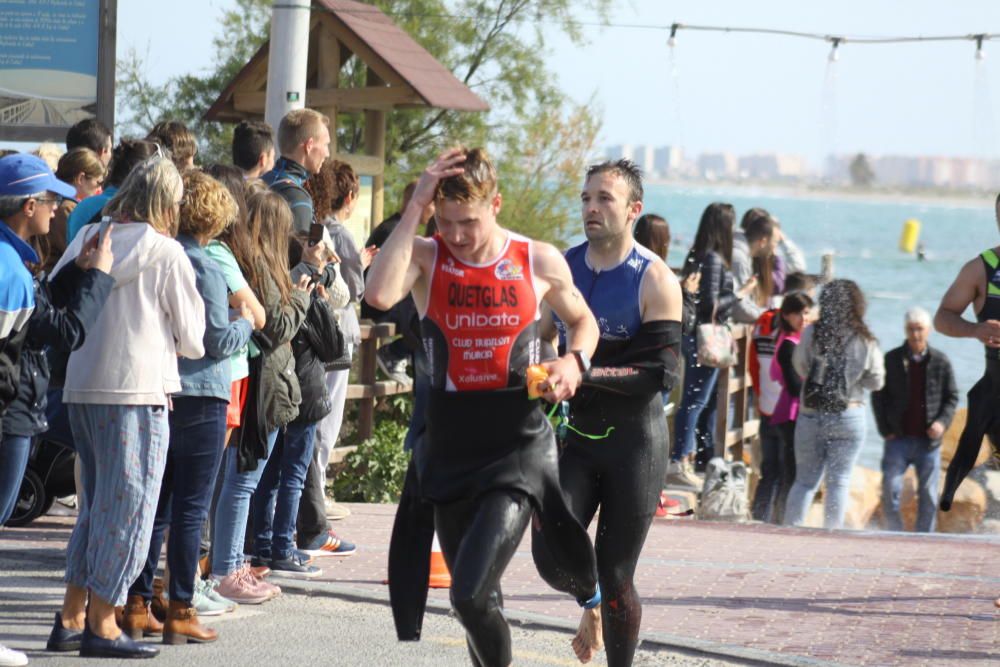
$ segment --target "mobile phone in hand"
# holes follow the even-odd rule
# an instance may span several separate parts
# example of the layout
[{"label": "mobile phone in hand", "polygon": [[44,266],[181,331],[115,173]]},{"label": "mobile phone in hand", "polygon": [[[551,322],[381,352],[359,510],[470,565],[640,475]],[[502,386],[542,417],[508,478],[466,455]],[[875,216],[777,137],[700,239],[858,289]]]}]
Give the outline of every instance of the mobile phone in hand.
[{"label": "mobile phone in hand", "polygon": [[314,246],[323,240],[324,230],[325,229],[323,224],[314,223],[310,225],[308,240],[309,246]]}]

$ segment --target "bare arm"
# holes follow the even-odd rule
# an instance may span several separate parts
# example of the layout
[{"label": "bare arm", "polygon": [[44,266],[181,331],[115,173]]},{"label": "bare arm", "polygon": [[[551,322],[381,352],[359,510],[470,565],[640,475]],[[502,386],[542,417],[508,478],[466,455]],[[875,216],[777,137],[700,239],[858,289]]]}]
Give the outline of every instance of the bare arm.
[{"label": "bare arm", "polygon": [[250,311],[253,317],[253,328],[260,331],[264,326],[266,322],[265,310],[263,306],[249,287],[244,287],[229,296],[229,306],[238,310],[242,304],[246,304]]},{"label": "bare arm", "polygon": [[976,338],[989,347],[1000,348],[1000,321],[990,320],[981,323],[971,322],[962,316],[968,305],[979,306],[986,296],[982,293],[986,282],[985,269],[978,258],[965,264],[943,297],[935,316],[934,325],[938,331],[948,336]]},{"label": "bare arm", "polygon": [[562,255],[553,247],[547,244],[535,243],[534,273],[545,290],[543,300],[566,326],[567,332],[566,354],[553,361],[542,363],[548,373],[544,396],[549,402],[558,402],[572,397],[582,382],[581,370],[572,351],[582,351],[588,358],[592,356],[599,339],[599,331],[594,317],[582,296],[575,286],[568,265]]},{"label": "bare arm", "polygon": [[364,298],[369,305],[380,310],[387,310],[407,296],[421,277],[429,273],[434,251],[434,242],[417,234],[421,213],[434,199],[438,185],[442,179],[462,173],[461,163],[466,159],[461,149],[451,149],[443,154],[423,172],[401,220],[373,260],[367,275]]},{"label": "bare arm", "polygon": [[643,322],[648,322],[664,320],[673,321],[681,321],[683,305],[683,301],[680,283],[672,271],[663,263],[652,263],[648,268],[642,287],[642,292],[640,296]]}]

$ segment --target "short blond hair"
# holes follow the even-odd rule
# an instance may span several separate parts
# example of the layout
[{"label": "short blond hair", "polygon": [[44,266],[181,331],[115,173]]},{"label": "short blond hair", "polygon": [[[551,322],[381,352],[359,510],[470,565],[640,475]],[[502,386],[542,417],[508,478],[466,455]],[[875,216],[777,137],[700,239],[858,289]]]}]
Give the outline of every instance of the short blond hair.
[{"label": "short blond hair", "polygon": [[180,174],[172,161],[165,157],[153,156],[138,164],[129,174],[113,197],[104,208],[103,214],[117,221],[146,222],[159,232],[172,237],[176,236],[177,218],[177,205],[183,195],[183,184]]},{"label": "short blond hair", "polygon": [[314,138],[318,135],[320,126],[329,126],[330,120],[328,116],[311,109],[304,108],[290,111],[281,119],[277,134],[279,152],[283,155],[289,155],[310,138]]},{"label": "short blond hair", "polygon": [[237,217],[238,207],[234,197],[224,185],[214,178],[199,170],[189,170],[183,177],[184,196],[177,231],[191,236],[213,239],[220,235]]},{"label": "short blond hair", "polygon": [[64,151],[57,145],[51,142],[43,142],[31,153],[42,159],[51,168],[54,173],[57,169],[59,160]]},{"label": "short blond hair", "polygon": [[497,193],[497,174],[494,166],[486,150],[482,148],[475,148],[469,149],[461,147],[465,155],[465,160],[461,165],[463,169],[463,173],[443,179],[438,188],[435,198],[450,200],[463,203],[490,200]]}]

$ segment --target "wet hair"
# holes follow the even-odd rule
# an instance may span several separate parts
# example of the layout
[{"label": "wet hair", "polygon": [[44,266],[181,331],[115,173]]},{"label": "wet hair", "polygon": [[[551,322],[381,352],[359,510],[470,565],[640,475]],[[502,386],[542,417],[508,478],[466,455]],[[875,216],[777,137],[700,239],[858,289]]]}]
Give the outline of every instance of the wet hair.
[{"label": "wet hair", "polygon": [[626,183],[628,190],[628,204],[643,200],[644,194],[643,190],[641,169],[633,162],[627,159],[620,159],[615,161],[607,161],[592,165],[587,169],[585,181],[589,180],[592,176],[604,173],[612,173],[622,178]]},{"label": "wet hair", "polygon": [[339,160],[327,159],[323,164],[319,172],[308,179],[303,188],[312,196],[315,220],[322,221],[332,214],[342,209],[348,196],[353,194],[356,198],[360,190],[360,182],[359,178],[350,165]]},{"label": "wet hair", "polygon": [[269,276],[279,291],[282,304],[288,304],[292,287],[288,269],[288,241],[292,228],[292,213],[285,199],[271,190],[263,190],[251,194],[247,199],[248,213],[248,225],[251,238],[255,240],[257,250],[255,259],[248,268],[245,276],[254,293],[263,301],[263,297],[266,292],[265,281]]},{"label": "wet hair", "polygon": [[113,150],[105,185],[117,187],[123,184],[129,174],[139,163],[157,154],[157,144],[150,141],[131,138],[123,138]]},{"label": "wet hair", "polygon": [[70,150],[59,159],[58,166],[55,174],[58,179],[72,185],[81,172],[90,178],[103,179],[106,174],[105,166],[95,151],[86,147],[78,147]]},{"label": "wet hair", "polygon": [[227,245],[234,256],[242,272],[246,275],[248,267],[254,262],[256,249],[250,235],[247,223],[248,212],[246,198],[246,187],[241,170],[235,166],[216,163],[206,168],[205,172],[225,186],[235,201],[237,208],[237,213],[234,222],[225,228],[216,238]]},{"label": "wet hair", "polygon": [[242,120],[234,130],[232,142],[232,158],[235,165],[246,172],[256,166],[261,155],[274,148],[273,130],[268,123],[258,120]]},{"label": "wet hair", "polygon": [[300,146],[306,143],[309,138],[315,138],[319,133],[320,126],[329,126],[330,117],[311,109],[303,108],[290,111],[281,119],[277,134],[278,146],[282,156],[289,156]]},{"label": "wet hair", "polygon": [[653,252],[666,262],[671,239],[671,231],[669,225],[665,219],[659,215],[650,213],[643,215],[636,220],[633,232],[636,242]]},{"label": "wet hair", "polygon": [[177,231],[195,237],[215,238],[236,220],[238,209],[236,202],[226,187],[211,176],[199,170],[190,170],[183,176],[184,194]]},{"label": "wet hair", "polygon": [[820,351],[825,352],[842,348],[852,335],[857,336],[866,341],[874,341],[875,337],[864,321],[867,305],[863,292],[854,281],[846,279],[835,279],[824,286],[819,298],[820,316],[815,325],[815,341]]},{"label": "wet hair", "polygon": [[732,259],[733,235],[733,227],[735,219],[735,210],[730,203],[714,202],[706,207],[701,217],[690,256],[699,261],[705,257],[711,250],[719,254],[726,267],[730,266]]},{"label": "wet hair", "polygon": [[810,275],[800,272],[794,272],[786,276],[785,283],[785,294],[789,294],[795,292],[809,292],[815,289],[816,285],[816,280]]},{"label": "wet hair", "polygon": [[175,120],[158,122],[149,132],[146,139],[157,143],[170,151],[172,159],[179,169],[186,168],[188,161],[193,159],[197,152],[197,145],[195,136],[184,123]]},{"label": "wet hair", "polygon": [[784,317],[789,315],[801,313],[815,305],[813,299],[807,294],[803,292],[797,292],[788,295],[783,298],[780,310],[780,324],[781,330],[787,333],[791,333],[793,329]]},{"label": "wet hair", "polygon": [[462,203],[485,201],[492,199],[497,191],[497,173],[489,155],[484,148],[474,148],[470,149],[462,147],[466,159],[461,165],[463,172],[457,175],[448,177],[442,180],[438,187],[435,199],[442,200],[449,200]]},{"label": "wet hair", "polygon": [[103,210],[103,214],[117,221],[146,222],[159,232],[172,237],[176,236],[178,217],[178,204],[183,194],[183,185],[181,177],[175,165],[165,157],[155,156],[142,162],[135,167]]}]

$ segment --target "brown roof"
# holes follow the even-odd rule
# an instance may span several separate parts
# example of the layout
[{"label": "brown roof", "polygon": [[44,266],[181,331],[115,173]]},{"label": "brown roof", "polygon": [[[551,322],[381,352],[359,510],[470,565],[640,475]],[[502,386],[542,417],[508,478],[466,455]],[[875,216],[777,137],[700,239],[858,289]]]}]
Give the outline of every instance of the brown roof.
[{"label": "brown roof", "polygon": [[[313,12],[327,12],[339,26],[361,42],[424,101],[428,107],[464,111],[486,111],[490,106],[457,78],[409,35],[376,7],[352,0],[313,0]],[[267,58],[269,45],[266,41],[253,57],[230,82],[205,115],[208,120],[232,121],[246,115],[232,111],[232,98],[238,84],[260,60]]]}]

